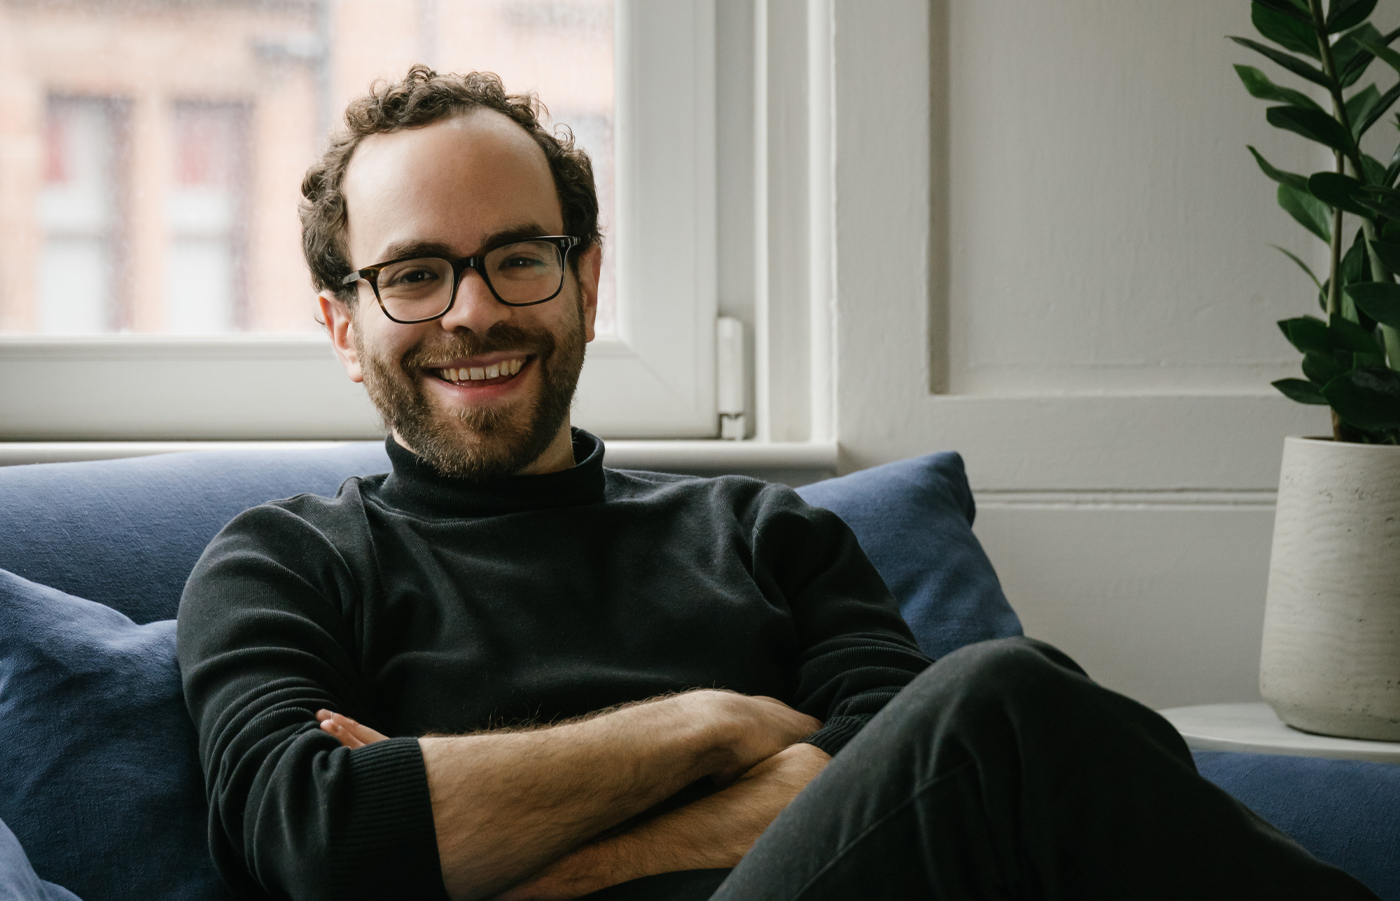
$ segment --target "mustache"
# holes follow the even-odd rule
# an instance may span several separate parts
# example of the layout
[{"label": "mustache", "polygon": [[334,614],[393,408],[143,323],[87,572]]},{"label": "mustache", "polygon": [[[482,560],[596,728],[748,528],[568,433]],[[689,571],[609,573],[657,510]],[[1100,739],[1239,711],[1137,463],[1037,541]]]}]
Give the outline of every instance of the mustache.
[{"label": "mustache", "polygon": [[428,368],[460,358],[506,351],[530,353],[542,358],[549,356],[555,348],[554,336],[546,329],[526,329],[506,323],[497,323],[483,335],[470,332],[455,333],[447,336],[443,341],[426,346],[420,345],[408,350],[401,359],[401,366],[406,370]]}]

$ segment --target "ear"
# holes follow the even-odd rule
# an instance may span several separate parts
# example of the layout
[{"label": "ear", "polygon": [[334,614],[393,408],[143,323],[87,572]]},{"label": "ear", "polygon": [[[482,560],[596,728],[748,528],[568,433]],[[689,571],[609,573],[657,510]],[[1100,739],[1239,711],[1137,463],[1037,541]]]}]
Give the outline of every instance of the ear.
[{"label": "ear", "polygon": [[355,322],[349,306],[342,300],[326,292],[322,292],[318,297],[318,301],[326,328],[332,342],[333,349],[345,368],[351,380],[358,383],[363,381],[362,371],[354,339]]},{"label": "ear", "polygon": [[598,300],[598,290],[602,259],[602,247],[596,244],[579,258],[578,278],[586,331],[586,341],[591,342],[595,337],[595,324]]}]

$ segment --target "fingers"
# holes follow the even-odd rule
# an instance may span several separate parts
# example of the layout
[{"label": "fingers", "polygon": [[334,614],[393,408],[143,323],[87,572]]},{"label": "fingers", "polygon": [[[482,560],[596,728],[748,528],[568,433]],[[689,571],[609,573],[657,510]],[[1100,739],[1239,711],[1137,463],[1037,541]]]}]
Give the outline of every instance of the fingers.
[{"label": "fingers", "polygon": [[337,738],[344,747],[354,749],[389,738],[375,730],[341,714],[322,709],[315,713],[321,730]]}]

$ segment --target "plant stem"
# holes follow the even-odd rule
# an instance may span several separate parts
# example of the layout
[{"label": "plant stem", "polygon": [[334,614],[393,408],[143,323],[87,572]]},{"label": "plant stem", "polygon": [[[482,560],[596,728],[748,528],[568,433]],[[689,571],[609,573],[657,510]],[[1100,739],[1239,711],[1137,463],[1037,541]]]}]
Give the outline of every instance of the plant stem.
[{"label": "plant stem", "polygon": [[[1330,247],[1329,276],[1326,306],[1329,319],[1340,311],[1340,294],[1339,277],[1342,252],[1343,228],[1342,209],[1333,207]],[[1335,117],[1339,112],[1345,117],[1345,105],[1340,96],[1340,87],[1335,75],[1335,64],[1332,57],[1330,44],[1326,32],[1321,0],[1309,0],[1309,7],[1314,20],[1314,28],[1318,38],[1319,50],[1325,71],[1332,83],[1331,90]],[[1345,155],[1339,150],[1334,152],[1335,169],[1338,174],[1345,174]]]},{"label": "plant stem", "polygon": [[[1363,185],[1368,182],[1358,142],[1353,133],[1332,51],[1321,0],[1308,0],[1324,72],[1328,78],[1334,118],[1341,124],[1350,140],[1346,153],[1335,151],[1336,173],[1345,175],[1345,161],[1349,158],[1357,178]],[[1334,208],[1331,249],[1331,273],[1327,303],[1329,318],[1337,313],[1340,288],[1339,284],[1342,232],[1342,209]],[[1362,216],[1362,225],[1374,281],[1392,282],[1391,273],[1377,257],[1371,243],[1375,238],[1375,226],[1371,218]],[[1400,331],[1382,325],[1382,336],[1392,368],[1400,372]],[[1335,441],[1358,441],[1361,437],[1342,421],[1333,408],[1332,419]]]},{"label": "plant stem", "polygon": [[[1343,210],[1339,207],[1333,207],[1333,214],[1330,247],[1329,276],[1327,300],[1327,312],[1329,319],[1338,314],[1340,307],[1340,266],[1342,254],[1343,228]],[[1339,150],[1335,155],[1336,170],[1340,174],[1344,173],[1345,159]]]},{"label": "plant stem", "polygon": [[[1343,127],[1348,136],[1352,135],[1352,128],[1346,108],[1339,76],[1336,69],[1331,43],[1327,34],[1321,0],[1309,0],[1310,10],[1313,16],[1323,70],[1330,82],[1329,88],[1334,108],[1334,116]],[[1357,143],[1353,137],[1350,143],[1347,153],[1360,179],[1365,182],[1364,168]],[[1342,172],[1339,162],[1338,173]]]}]

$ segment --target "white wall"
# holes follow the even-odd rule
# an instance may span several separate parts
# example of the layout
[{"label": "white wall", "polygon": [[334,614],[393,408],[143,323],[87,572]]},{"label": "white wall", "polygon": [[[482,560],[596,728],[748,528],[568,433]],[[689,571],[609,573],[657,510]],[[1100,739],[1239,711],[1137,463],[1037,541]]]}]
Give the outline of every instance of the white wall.
[{"label": "white wall", "polygon": [[[1155,706],[1254,699],[1273,503],[1283,436],[1328,432],[1327,413],[1278,398],[1268,382],[1297,374],[1298,356],[1283,340],[1273,321],[1317,309],[1309,283],[1267,244],[1278,243],[1323,264],[1324,250],[1275,206],[1273,188],[1244,149],[1251,142],[1279,166],[1308,173],[1328,161],[1264,122],[1264,104],[1247,96],[1230,64],[1257,64],[1281,82],[1289,77],[1223,37],[1252,34],[1248,3],[1213,0],[890,0],[881,4],[836,0],[837,435],[847,469],[943,448],[962,451],[981,506],[977,528],[1029,633],[1058,643],[1105,683]],[[1383,0],[1376,18],[1383,27],[1400,17],[1395,0]]]}]

